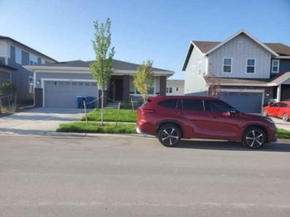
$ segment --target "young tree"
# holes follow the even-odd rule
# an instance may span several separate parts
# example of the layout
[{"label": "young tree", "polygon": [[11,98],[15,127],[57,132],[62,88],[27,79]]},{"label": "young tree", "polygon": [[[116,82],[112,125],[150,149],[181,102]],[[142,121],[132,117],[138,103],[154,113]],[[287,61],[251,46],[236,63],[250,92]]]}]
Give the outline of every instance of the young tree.
[{"label": "young tree", "polygon": [[218,95],[220,91],[220,78],[215,74],[214,67],[213,68],[212,64],[209,64],[208,78],[209,82],[208,96],[214,97],[218,97]]},{"label": "young tree", "polygon": [[103,23],[99,24],[98,21],[94,21],[95,35],[95,40],[91,41],[93,42],[93,48],[95,52],[96,56],[96,61],[90,64],[90,66],[91,72],[97,83],[99,88],[101,89],[101,126],[103,126],[103,119],[104,97],[104,91],[107,87],[111,77],[113,68],[113,57],[115,53],[115,51],[114,47],[110,49],[111,43],[111,32],[110,30],[111,26],[111,22],[109,18],[108,17],[105,24]]},{"label": "young tree", "polygon": [[145,62],[140,66],[138,67],[136,76],[134,78],[133,83],[138,91],[140,92],[144,101],[145,101],[149,92],[154,81],[153,73],[152,69],[153,61],[147,60],[146,64]]}]

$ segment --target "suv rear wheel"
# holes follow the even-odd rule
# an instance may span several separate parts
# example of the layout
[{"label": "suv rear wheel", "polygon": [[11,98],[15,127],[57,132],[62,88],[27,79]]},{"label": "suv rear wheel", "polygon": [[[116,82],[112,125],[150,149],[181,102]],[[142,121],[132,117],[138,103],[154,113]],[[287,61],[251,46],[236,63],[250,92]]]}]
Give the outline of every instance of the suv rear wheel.
[{"label": "suv rear wheel", "polygon": [[258,149],[263,147],[266,142],[266,135],[264,131],[260,128],[256,127],[249,127],[245,132],[243,138],[243,144],[247,147],[251,149]]},{"label": "suv rear wheel", "polygon": [[161,143],[165,146],[168,147],[172,147],[176,146],[179,142],[181,138],[181,132],[177,126],[173,124],[166,124],[162,126],[161,127],[158,132],[158,138]]}]

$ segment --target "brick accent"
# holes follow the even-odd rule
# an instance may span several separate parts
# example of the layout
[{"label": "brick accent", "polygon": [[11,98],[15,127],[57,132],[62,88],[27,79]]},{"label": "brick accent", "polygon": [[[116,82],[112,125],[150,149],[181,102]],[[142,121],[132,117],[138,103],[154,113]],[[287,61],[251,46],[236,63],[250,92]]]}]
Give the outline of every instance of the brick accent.
[{"label": "brick accent", "polygon": [[166,94],[166,89],[167,77],[165,76],[160,76],[160,95],[165,96]]},{"label": "brick accent", "polygon": [[34,92],[35,96],[35,107],[43,107],[43,89],[41,88],[35,88],[34,90],[35,94]]}]

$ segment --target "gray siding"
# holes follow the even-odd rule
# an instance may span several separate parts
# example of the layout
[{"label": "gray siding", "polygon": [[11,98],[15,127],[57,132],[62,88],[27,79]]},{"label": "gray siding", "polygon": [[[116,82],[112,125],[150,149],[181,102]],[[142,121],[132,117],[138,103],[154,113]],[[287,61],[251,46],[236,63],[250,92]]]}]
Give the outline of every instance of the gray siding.
[{"label": "gray siding", "polygon": [[279,71],[280,73],[289,72],[290,70],[290,59],[287,60],[285,59],[282,60],[281,58],[280,63]]},{"label": "gray siding", "polygon": [[1,72],[0,70],[0,84],[5,83],[9,83],[10,81],[10,73],[8,72]]},{"label": "gray siding", "polygon": [[271,71],[271,77],[278,75],[279,73],[283,73],[288,72],[290,71],[290,59],[280,59],[279,62],[279,72],[277,73],[272,73],[272,60],[271,63],[270,69]]},{"label": "gray siding", "polygon": [[33,93],[29,93],[29,76],[33,76],[33,73],[25,69],[22,65],[18,64],[15,61],[15,57],[13,61],[10,57],[8,60],[8,65],[18,69],[17,71],[12,71],[11,74],[11,82],[16,85],[17,85],[18,88],[17,93],[17,98],[20,103],[31,104],[33,100]]},{"label": "gray siding", "polygon": [[[206,58],[194,47],[193,49],[189,60],[185,71],[185,81],[184,94],[189,95],[195,95],[200,96],[206,95],[207,91],[207,88],[205,82],[202,75],[206,74]],[[201,60],[202,66],[202,72],[200,77],[198,74],[198,65]]]},{"label": "gray siding", "polygon": [[[240,35],[231,40],[216,50],[209,54],[209,63],[214,70],[216,76],[224,77],[247,78],[269,78],[270,74],[271,54],[265,49],[244,34],[240,34]],[[232,73],[223,73],[223,58],[225,57],[233,58],[232,69]],[[247,58],[256,58],[256,66],[255,73],[246,73],[246,64]],[[243,44],[242,49],[238,49],[238,42],[242,40]]]}]

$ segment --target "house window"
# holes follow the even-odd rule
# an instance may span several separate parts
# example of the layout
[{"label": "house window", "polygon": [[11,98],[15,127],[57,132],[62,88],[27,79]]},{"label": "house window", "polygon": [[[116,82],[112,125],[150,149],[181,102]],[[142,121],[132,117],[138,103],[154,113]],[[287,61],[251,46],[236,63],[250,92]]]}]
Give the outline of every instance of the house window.
[{"label": "house window", "polygon": [[34,91],[34,78],[31,76],[29,76],[29,93],[33,93]]},{"label": "house window", "polygon": [[255,59],[247,59],[247,68],[246,72],[249,73],[255,73],[255,61],[256,63]]},{"label": "house window", "polygon": [[17,48],[15,48],[15,59],[16,63],[21,64],[22,64],[22,56],[21,49]]},{"label": "house window", "polygon": [[193,65],[192,74],[195,74],[195,65]]},{"label": "house window", "polygon": [[232,71],[232,58],[224,58],[223,61],[223,72],[226,73],[231,73]]},{"label": "house window", "polygon": [[45,60],[43,59],[41,59],[41,64],[45,64]]},{"label": "house window", "polygon": [[202,67],[201,60],[198,65],[198,75],[200,76],[202,71]]},{"label": "house window", "polygon": [[[155,80],[151,86],[150,90],[149,90],[148,94],[151,95],[155,94],[155,90],[154,85],[155,87]],[[135,94],[142,94],[136,89],[138,88],[134,87],[135,89]]]},{"label": "house window", "polygon": [[170,86],[169,91],[169,93],[172,93],[172,88]]},{"label": "house window", "polygon": [[36,55],[32,54],[29,54],[29,64],[32,65],[36,65],[38,63],[38,59]]},{"label": "house window", "polygon": [[176,87],[176,91],[180,90],[178,89],[180,88]]},{"label": "house window", "polygon": [[238,49],[242,49],[243,47],[243,41],[238,41]]},{"label": "house window", "polygon": [[279,60],[273,60],[272,63],[272,73],[278,73],[279,71]]}]

